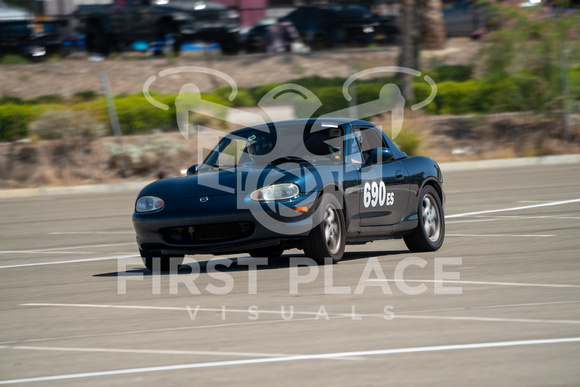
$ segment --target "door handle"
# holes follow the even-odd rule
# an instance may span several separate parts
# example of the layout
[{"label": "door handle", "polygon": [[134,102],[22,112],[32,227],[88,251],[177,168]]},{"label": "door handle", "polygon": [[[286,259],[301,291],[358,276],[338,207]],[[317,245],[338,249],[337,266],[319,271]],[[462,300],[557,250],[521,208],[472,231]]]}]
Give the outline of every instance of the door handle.
[{"label": "door handle", "polygon": [[399,170],[395,172],[395,179],[398,180],[404,180],[404,175],[402,170]]}]

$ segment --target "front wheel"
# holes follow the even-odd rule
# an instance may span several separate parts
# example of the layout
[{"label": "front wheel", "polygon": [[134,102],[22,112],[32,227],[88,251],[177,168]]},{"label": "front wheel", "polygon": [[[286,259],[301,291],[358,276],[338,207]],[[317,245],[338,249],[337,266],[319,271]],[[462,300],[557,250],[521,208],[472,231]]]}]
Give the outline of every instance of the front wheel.
[{"label": "front wheel", "polygon": [[303,242],[305,255],[312,258],[319,264],[332,263],[336,263],[342,259],[345,248],[346,231],[345,222],[340,204],[334,195],[325,195],[321,201],[318,211],[320,211],[320,218],[317,222],[316,226],[312,229],[308,237],[305,238]]},{"label": "front wheel", "polygon": [[404,241],[411,252],[426,252],[438,250],[443,244],[445,232],[445,220],[440,198],[435,189],[431,186],[426,186],[421,193],[418,208],[418,227],[412,232],[404,237]]},{"label": "front wheel", "polygon": [[147,269],[153,272],[165,272],[169,271],[174,268],[177,270],[182,263],[184,259],[184,255],[178,256],[170,256],[161,254],[153,255],[153,253],[140,250],[142,260]]}]

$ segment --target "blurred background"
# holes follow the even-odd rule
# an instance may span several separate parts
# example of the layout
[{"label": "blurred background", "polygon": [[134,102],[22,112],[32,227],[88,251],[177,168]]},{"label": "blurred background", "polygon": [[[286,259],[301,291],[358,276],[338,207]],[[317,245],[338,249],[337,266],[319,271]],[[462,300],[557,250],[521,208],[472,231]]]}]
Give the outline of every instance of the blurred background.
[{"label": "blurred background", "polygon": [[[190,131],[197,131],[198,125],[225,131],[236,129],[231,114],[260,114],[265,105],[272,120],[316,116],[347,109],[357,118],[356,105],[375,101],[389,107],[388,100],[381,100],[381,87],[391,83],[398,85],[406,102],[404,127],[394,140],[408,155],[421,154],[445,161],[537,156],[580,152],[580,1],[505,1],[377,0],[363,1],[217,0],[213,2],[181,0],[0,0],[0,188],[83,184],[169,177],[197,162],[197,143],[185,140],[179,133],[176,117],[180,102],[189,108]],[[352,101],[345,100],[342,88],[348,78],[360,71],[385,66],[401,66],[418,70],[419,76],[382,71],[363,76],[349,86]],[[289,83],[303,86],[314,94],[308,98],[290,93],[267,102],[264,98],[272,88]],[[233,78],[239,89],[231,101],[232,88],[223,76],[181,70],[162,77],[159,71],[187,66],[206,67]],[[390,133],[391,113],[379,111],[366,118]],[[437,97],[421,110],[413,111],[409,107],[428,98],[431,91],[427,76],[437,84]],[[142,93],[145,83],[153,99],[169,109],[163,110],[149,103]],[[181,92],[185,84],[193,84],[198,92]]]}]

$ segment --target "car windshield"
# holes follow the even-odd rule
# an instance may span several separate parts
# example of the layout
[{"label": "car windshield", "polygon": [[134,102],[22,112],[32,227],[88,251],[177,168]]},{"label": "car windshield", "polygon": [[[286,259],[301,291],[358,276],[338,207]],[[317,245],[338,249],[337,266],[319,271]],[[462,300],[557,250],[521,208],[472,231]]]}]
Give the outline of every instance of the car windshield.
[{"label": "car windshield", "polygon": [[371,18],[373,17],[373,14],[365,8],[357,6],[335,6],[337,7],[328,8],[335,12],[338,17],[349,20]]},{"label": "car windshield", "polygon": [[220,168],[249,167],[259,165],[266,165],[285,161],[294,162],[325,163],[339,163],[343,158],[344,129],[340,126],[318,123],[305,126],[296,125],[280,126],[269,125],[256,128],[249,128],[229,134],[221,140],[204,161],[200,168]]}]

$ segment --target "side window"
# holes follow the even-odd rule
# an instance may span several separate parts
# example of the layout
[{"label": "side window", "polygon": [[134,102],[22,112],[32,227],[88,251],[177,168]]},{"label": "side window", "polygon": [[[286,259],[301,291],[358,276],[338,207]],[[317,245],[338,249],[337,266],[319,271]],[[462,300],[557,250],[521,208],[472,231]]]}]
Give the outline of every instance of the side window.
[{"label": "side window", "polygon": [[362,139],[361,148],[362,152],[368,152],[373,149],[382,147],[386,146],[380,133],[376,129],[372,128],[361,128]]},{"label": "side window", "polygon": [[360,144],[362,140],[362,135],[359,129],[353,129],[352,134],[347,140],[348,157],[348,161],[355,166],[363,164],[363,160],[361,152]]}]

